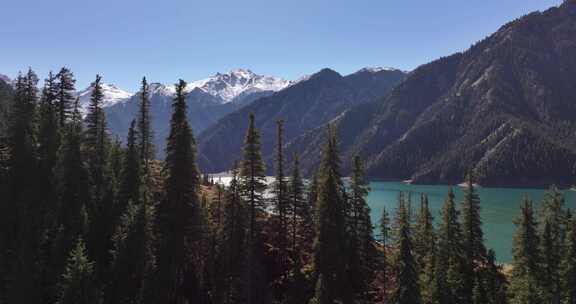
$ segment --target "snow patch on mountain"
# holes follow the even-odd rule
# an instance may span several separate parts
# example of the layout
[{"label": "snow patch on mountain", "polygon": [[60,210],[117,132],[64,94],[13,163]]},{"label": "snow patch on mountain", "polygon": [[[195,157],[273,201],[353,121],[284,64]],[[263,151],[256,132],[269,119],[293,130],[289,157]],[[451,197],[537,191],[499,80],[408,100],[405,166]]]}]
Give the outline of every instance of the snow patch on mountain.
[{"label": "snow patch on mountain", "polygon": [[[219,99],[224,103],[232,102],[235,98],[246,94],[267,91],[279,91],[294,83],[293,82],[272,76],[258,75],[248,69],[236,69],[226,73],[217,73],[210,77],[188,83],[185,92],[188,93],[196,89],[198,89]],[[129,99],[134,95],[133,93],[123,90],[111,84],[102,84],[104,94],[103,107],[109,107]],[[159,95],[169,97],[174,96],[176,92],[175,85],[167,85],[160,83],[149,83],[149,89],[150,95]],[[87,113],[88,108],[93,88],[91,86],[77,93],[77,95],[80,99],[80,107],[83,114]]]},{"label": "snow patch on mountain", "polygon": [[173,96],[176,92],[175,87],[172,85],[166,85],[159,83],[152,83],[150,84],[149,85],[149,89],[150,95],[156,95],[156,94],[164,96]]},{"label": "snow patch on mountain", "polygon": [[230,102],[242,94],[265,91],[279,91],[289,86],[292,82],[273,76],[258,75],[248,69],[236,69],[226,73],[218,73],[208,78],[192,82],[188,84],[186,90],[191,91],[197,87],[207,93],[220,98],[225,103]]},{"label": "snow patch on mountain", "polygon": [[400,70],[395,68],[389,67],[365,67],[361,69],[356,73],[363,72],[368,72],[375,73],[385,71],[400,71]]},{"label": "snow patch on mountain", "polygon": [[[102,83],[101,85],[104,96],[102,102],[102,107],[108,107],[112,106],[116,104],[127,100],[134,95],[133,93],[123,90],[111,84]],[[79,98],[79,102],[81,113],[86,114],[88,110],[93,89],[93,84],[91,86],[77,93],[77,97]]]}]

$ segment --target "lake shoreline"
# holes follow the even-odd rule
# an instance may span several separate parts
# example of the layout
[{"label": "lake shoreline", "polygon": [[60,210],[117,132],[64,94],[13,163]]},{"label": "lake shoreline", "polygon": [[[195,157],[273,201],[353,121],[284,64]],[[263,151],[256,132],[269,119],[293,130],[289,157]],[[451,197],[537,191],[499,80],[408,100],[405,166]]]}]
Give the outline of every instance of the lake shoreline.
[{"label": "lake shoreline", "polygon": [[[493,189],[536,189],[545,190],[554,185],[561,190],[572,191],[576,191],[576,186],[571,184],[561,183],[550,183],[550,184],[539,182],[508,182],[504,183],[496,183],[482,184],[476,183],[472,184],[476,187],[479,187]],[[382,182],[399,182],[411,185],[426,186],[444,186],[465,187],[467,182],[463,181],[455,183],[437,183],[427,182],[427,183],[415,181],[411,179],[391,178],[387,178],[369,177],[369,181]]]}]

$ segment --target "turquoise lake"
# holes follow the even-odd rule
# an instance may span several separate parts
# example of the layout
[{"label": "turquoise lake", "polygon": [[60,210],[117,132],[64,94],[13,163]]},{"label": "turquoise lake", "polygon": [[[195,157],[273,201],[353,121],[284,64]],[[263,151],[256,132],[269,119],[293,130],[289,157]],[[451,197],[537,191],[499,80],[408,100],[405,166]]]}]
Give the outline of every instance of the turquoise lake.
[{"label": "turquoise lake", "polygon": [[[523,196],[528,195],[534,202],[535,207],[538,207],[545,191],[544,189],[489,188],[476,187],[481,200],[481,211],[485,242],[486,246],[495,250],[499,263],[509,263],[512,259],[511,252],[513,235],[515,230],[513,220],[519,213],[519,207]],[[411,193],[412,208],[416,210],[420,203],[420,194],[428,195],[431,212],[437,222],[440,217],[440,210],[448,192],[449,186],[429,185],[412,185],[400,182],[392,182],[374,181],[370,183],[371,190],[368,197],[368,201],[371,208],[373,223],[378,223],[382,213],[382,209],[384,205],[392,217],[396,209],[399,192]],[[566,206],[574,209],[576,205],[576,191],[564,191]],[[454,186],[457,205],[461,204],[463,193],[460,187]]]}]

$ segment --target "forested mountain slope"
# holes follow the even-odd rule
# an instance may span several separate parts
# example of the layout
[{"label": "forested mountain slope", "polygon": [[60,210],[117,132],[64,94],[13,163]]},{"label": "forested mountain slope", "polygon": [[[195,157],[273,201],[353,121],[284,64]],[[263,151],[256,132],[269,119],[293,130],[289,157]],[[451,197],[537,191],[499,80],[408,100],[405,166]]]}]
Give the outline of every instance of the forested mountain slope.
[{"label": "forested mountain slope", "polygon": [[[384,98],[369,104],[358,106],[335,120],[341,135],[341,147],[348,161],[356,153],[369,160],[368,172],[372,177],[410,179],[417,183],[450,183],[462,181],[466,169],[474,170],[480,183],[487,185],[521,185],[554,183],[571,184],[576,156],[576,3],[571,1],[541,13],[536,12],[509,23],[488,38],[476,44],[468,50],[424,65],[412,72],[405,81]],[[303,151],[303,161],[310,169],[317,164],[319,153],[319,139],[325,130],[321,127],[294,140],[289,146],[290,151]]]},{"label": "forested mountain slope", "polygon": [[399,70],[387,69],[363,69],[355,73],[345,76],[329,69],[325,69],[287,88],[268,97],[262,98],[247,106],[222,118],[218,123],[199,135],[200,168],[209,172],[218,172],[230,169],[236,159],[242,143],[246,129],[249,114],[254,112],[256,119],[256,124],[262,133],[262,146],[264,158],[270,159],[272,154],[276,139],[276,121],[280,119],[284,120],[285,137],[288,141],[331,120],[353,106],[367,102],[384,95],[405,78],[405,73]]}]

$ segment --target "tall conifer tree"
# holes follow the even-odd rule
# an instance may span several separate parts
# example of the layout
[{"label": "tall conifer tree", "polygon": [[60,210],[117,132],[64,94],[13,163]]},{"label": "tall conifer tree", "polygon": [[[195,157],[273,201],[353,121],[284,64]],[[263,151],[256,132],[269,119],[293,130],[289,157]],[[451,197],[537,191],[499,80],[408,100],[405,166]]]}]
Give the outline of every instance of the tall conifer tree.
[{"label": "tall conifer tree", "polygon": [[564,209],[564,197],[557,187],[553,186],[546,192],[540,212],[541,223],[542,223],[540,234],[543,269],[543,283],[544,293],[548,300],[552,304],[559,304],[561,299],[562,289],[562,278],[560,266],[564,249],[566,230],[566,213]]},{"label": "tall conifer tree", "polygon": [[565,252],[563,261],[561,266],[562,270],[563,280],[563,294],[565,303],[572,304],[576,303],[576,217],[573,216],[569,219],[567,228],[568,232],[566,239]]},{"label": "tall conifer tree", "polygon": [[34,303],[40,300],[41,295],[40,274],[41,265],[40,245],[42,229],[42,207],[37,176],[38,165],[37,161],[35,128],[36,128],[35,112],[38,100],[37,76],[30,68],[25,75],[20,75],[16,83],[16,92],[12,108],[9,132],[9,139],[10,156],[8,161],[9,167],[9,195],[6,199],[10,205],[7,231],[3,231],[5,235],[3,248],[8,254],[6,261],[7,265],[8,289],[6,293],[6,303],[13,303],[23,302],[28,303]]},{"label": "tall conifer tree", "polygon": [[86,116],[86,131],[85,140],[93,183],[100,189],[103,183],[105,162],[106,158],[105,154],[106,150],[105,143],[105,121],[103,107],[103,98],[104,98],[100,75],[96,75],[96,79],[92,84],[92,91],[87,115]]},{"label": "tall conifer tree", "polygon": [[416,221],[414,229],[414,255],[417,262],[421,289],[422,299],[424,303],[430,303],[432,300],[434,277],[434,273],[436,249],[436,235],[434,229],[433,217],[430,212],[428,198],[426,195],[421,195],[420,207],[416,217]]},{"label": "tall conifer tree", "polygon": [[510,291],[512,296],[510,302],[513,304],[530,304],[543,303],[541,283],[541,267],[539,247],[538,225],[535,219],[532,202],[525,198],[521,206],[521,212],[515,222],[517,228],[513,242],[513,268],[510,280]]},{"label": "tall conifer tree", "polygon": [[190,257],[194,255],[193,249],[198,245],[201,236],[199,200],[197,194],[199,187],[199,178],[195,158],[195,143],[190,125],[187,119],[186,92],[185,94],[186,82],[180,80],[176,85],[176,93],[173,104],[173,111],[166,151],[165,167],[167,178],[165,183],[166,195],[159,208],[160,232],[160,245],[158,261],[158,279],[154,281],[158,290],[156,303],[183,303],[193,301],[195,297],[199,297],[198,282],[194,272],[200,270]]},{"label": "tall conifer tree", "polygon": [[482,222],[480,216],[480,199],[477,194],[473,183],[471,173],[468,173],[466,180],[466,186],[464,190],[464,200],[462,204],[462,229],[463,245],[465,260],[464,287],[465,301],[471,301],[470,295],[472,294],[475,282],[481,282],[478,271],[475,270],[477,265],[482,265],[486,264],[486,249],[484,245],[482,226]]},{"label": "tall conifer tree", "polygon": [[[289,184],[289,197],[291,209],[292,221],[291,219],[292,249],[293,254],[299,253],[305,244],[311,243],[312,238],[313,222],[310,205],[305,195],[305,186],[300,173],[299,157],[296,153],[293,158],[292,172]],[[294,256],[295,260],[298,257]]]},{"label": "tall conifer tree", "polygon": [[113,249],[113,259],[110,280],[107,285],[105,299],[107,304],[136,303],[140,303],[146,292],[143,288],[153,288],[146,285],[155,269],[156,259],[154,248],[156,240],[154,232],[155,211],[149,202],[144,200],[137,203],[130,203],[121,219],[120,224],[113,237],[114,246]]},{"label": "tall conifer tree", "polygon": [[261,290],[267,288],[264,284],[264,270],[261,262],[261,258],[263,247],[260,236],[260,230],[257,226],[257,218],[263,214],[265,207],[265,203],[263,195],[266,188],[265,177],[265,168],[261,153],[260,133],[256,128],[254,115],[250,113],[249,120],[249,126],[245,137],[243,149],[243,158],[240,169],[240,187],[243,200],[248,204],[249,220],[248,232],[246,242],[247,251],[246,256],[249,273],[246,279],[246,287],[248,301],[255,304],[262,303],[266,295]]},{"label": "tall conifer tree", "polygon": [[395,225],[397,230],[394,248],[395,247],[396,254],[394,258],[395,273],[396,279],[396,287],[392,295],[392,303],[403,304],[418,304],[422,303],[421,299],[420,290],[418,283],[418,276],[417,265],[413,255],[411,236],[410,217],[408,207],[403,195],[400,195],[398,210],[396,217],[396,221]]},{"label": "tall conifer tree", "polygon": [[[141,198],[142,184],[142,178],[141,173],[142,169],[139,149],[137,139],[136,122],[133,120],[129,129],[126,144],[126,150],[124,154],[124,166],[120,188],[119,198],[120,204],[124,205],[124,206],[130,202],[137,204]],[[123,207],[118,211],[123,212]]]},{"label": "tall conifer tree", "polygon": [[450,188],[447,199],[445,201],[441,214],[442,220],[439,227],[437,237],[438,237],[434,288],[433,293],[434,300],[439,303],[452,304],[466,303],[465,300],[466,296],[464,286],[464,255],[462,243],[462,232],[458,218],[459,213],[456,209],[453,190]]},{"label": "tall conifer tree", "polygon": [[241,192],[238,176],[238,167],[236,163],[232,171],[232,179],[228,188],[224,206],[224,212],[222,229],[221,233],[221,241],[222,247],[218,272],[221,275],[215,285],[215,292],[214,299],[215,303],[223,303],[228,304],[239,303],[243,303],[247,301],[247,290],[244,288],[246,283],[241,280],[246,277],[246,273],[250,271],[247,267],[245,256],[246,252],[245,241],[247,228],[247,211],[246,207],[242,201]]},{"label": "tall conifer tree", "polygon": [[63,135],[63,141],[59,153],[58,163],[56,167],[58,203],[55,239],[51,249],[50,258],[50,264],[48,270],[51,284],[55,285],[66,268],[66,259],[79,237],[85,237],[88,230],[88,224],[87,205],[90,199],[89,173],[81,150],[81,144],[83,140],[82,119],[78,107],[78,102],[76,100],[72,117],[70,121],[66,126]]},{"label": "tall conifer tree", "polygon": [[285,163],[283,149],[283,120],[277,120],[277,140],[275,166],[275,179],[273,187],[275,208],[279,221],[279,225],[277,233],[278,250],[280,271],[282,273],[286,272],[287,260],[287,237],[289,234],[287,217],[288,219],[288,198],[287,183],[284,168]]},{"label": "tall conifer tree", "polygon": [[249,126],[245,137],[243,150],[244,158],[241,163],[240,172],[240,185],[244,199],[249,205],[250,214],[249,235],[250,239],[255,239],[256,227],[256,216],[264,209],[264,202],[263,193],[266,188],[265,177],[265,167],[262,158],[261,151],[260,134],[255,125],[255,118],[253,114],[249,115]]},{"label": "tall conifer tree", "polygon": [[357,297],[365,301],[369,300],[369,296],[371,293],[371,285],[375,277],[376,263],[377,259],[376,254],[376,249],[374,245],[373,230],[370,215],[370,209],[366,200],[369,191],[368,182],[365,177],[364,172],[364,167],[360,158],[356,156],[353,161],[353,170],[350,185],[350,210],[348,210],[350,241],[348,249],[350,258],[348,267],[352,286]]},{"label": "tall conifer tree", "polygon": [[381,266],[381,295],[383,302],[386,302],[388,298],[389,277],[392,273],[391,268],[389,261],[391,242],[390,216],[385,206],[383,206],[381,215],[378,227],[379,231],[379,237],[380,243],[382,247],[381,252],[380,264]]},{"label": "tall conifer tree", "polygon": [[347,304],[352,302],[352,295],[346,269],[346,256],[341,253],[346,252],[346,233],[345,204],[343,196],[344,189],[341,181],[340,168],[340,160],[337,149],[337,141],[334,129],[330,125],[324,152],[319,175],[316,211],[316,229],[313,256],[314,269],[317,280],[314,299],[314,303],[323,304],[342,303]]},{"label": "tall conifer tree", "polygon": [[148,176],[149,172],[150,162],[155,158],[155,152],[153,142],[153,131],[151,127],[150,98],[149,86],[145,77],[143,77],[140,93],[140,101],[137,122],[136,134],[138,135],[138,142],[139,152],[143,169],[144,176]]},{"label": "tall conifer tree", "polygon": [[67,68],[63,66],[56,76],[58,80],[57,85],[56,102],[58,121],[60,128],[63,128],[68,120],[72,114],[72,112],[75,100],[75,80],[72,72]]},{"label": "tall conifer tree", "polygon": [[90,226],[87,245],[91,257],[97,265],[96,269],[99,280],[105,280],[106,272],[111,261],[110,251],[112,247],[111,237],[114,232],[114,227],[117,217],[115,213],[116,188],[113,171],[110,165],[111,146],[107,131],[105,115],[103,108],[103,101],[104,95],[102,85],[102,78],[99,74],[92,84],[92,91],[86,119],[85,141],[84,146],[89,166],[92,188],[91,199],[88,209],[90,220]]}]

